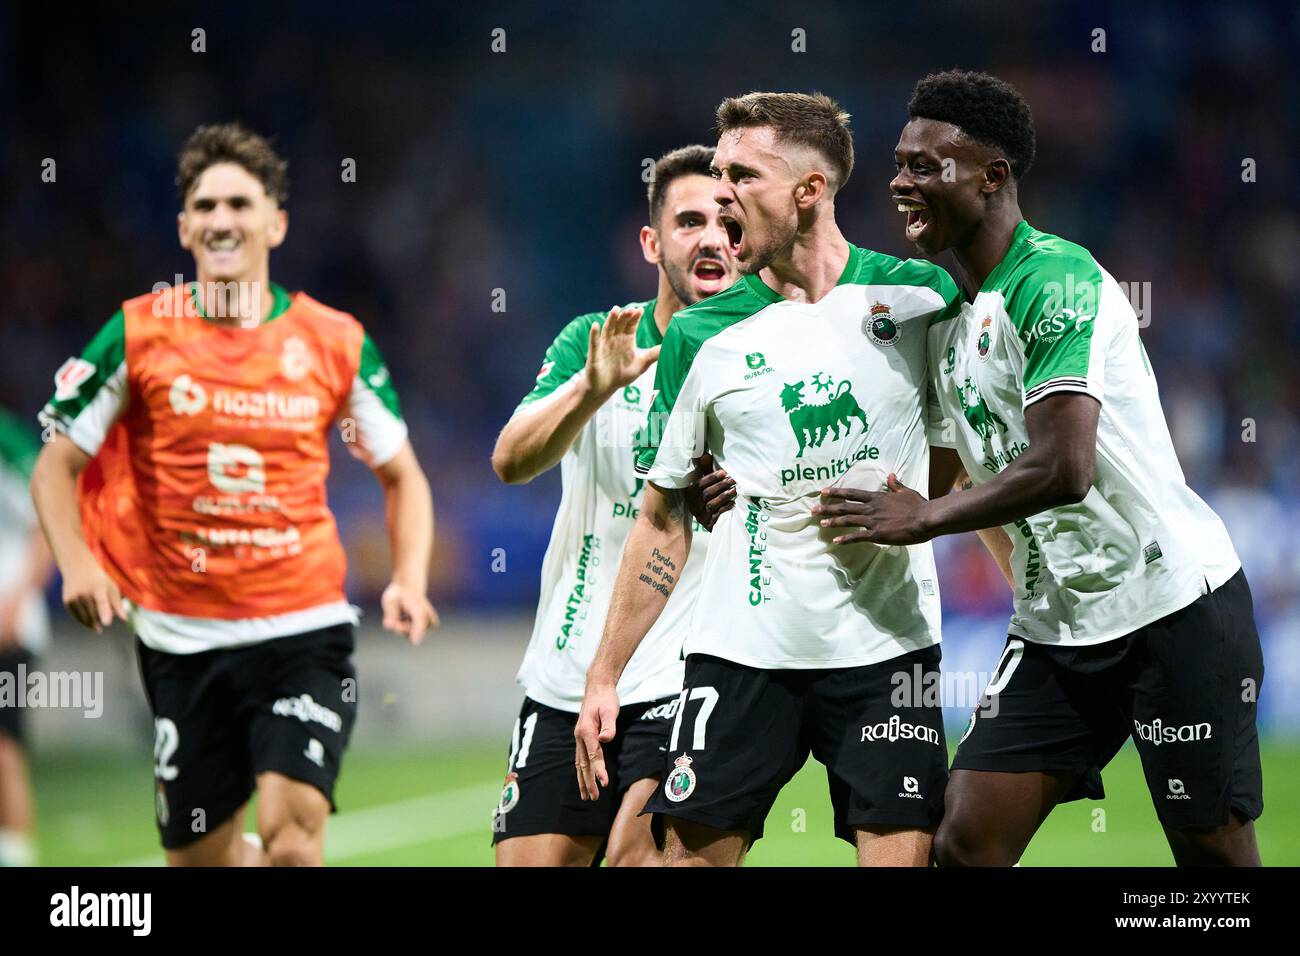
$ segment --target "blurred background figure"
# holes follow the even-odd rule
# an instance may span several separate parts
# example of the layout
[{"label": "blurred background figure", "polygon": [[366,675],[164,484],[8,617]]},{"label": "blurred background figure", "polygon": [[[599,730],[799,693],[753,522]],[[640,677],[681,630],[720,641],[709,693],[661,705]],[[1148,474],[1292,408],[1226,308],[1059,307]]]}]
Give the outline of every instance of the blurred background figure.
[{"label": "blurred background figure", "polygon": [[49,620],[42,593],[51,576],[53,564],[28,494],[28,481],[40,444],[36,425],[0,407],[0,866],[33,866],[36,860],[33,836],[35,815],[24,746],[25,696],[20,692],[36,656],[49,641]]},{"label": "blurred background figure", "polygon": [[[1013,0],[979,12],[955,0],[913,7],[758,0],[706,30],[697,5],[669,0],[647,11],[604,4],[356,5],[325,0],[264,11],[240,3],[119,18],[93,10],[69,20],[32,4],[0,14],[0,44],[9,78],[0,88],[0,402],[33,428],[54,372],[126,297],[189,272],[188,258],[171,237],[177,202],[167,184],[179,145],[197,123],[237,119],[274,134],[293,171],[293,242],[274,255],[277,277],[357,316],[382,343],[439,510],[432,594],[445,628],[404,666],[386,664],[396,640],[360,637],[357,654],[363,689],[355,748],[340,780],[342,819],[375,768],[376,802],[439,796],[438,810],[411,803],[412,821],[462,819],[410,849],[409,863],[449,854],[488,863],[491,815],[506,753],[494,736],[518,707],[513,675],[538,597],[540,564],[561,490],[557,473],[517,488],[496,481],[489,459],[498,432],[537,373],[536,360],[572,313],[653,295],[653,277],[624,237],[645,222],[643,164],[681,142],[711,142],[713,109],[725,96],[757,89],[824,90],[852,112],[858,165],[836,213],[845,232],[891,255],[912,256],[888,197],[895,143],[917,78],[953,66],[990,71],[1022,89],[1035,115],[1040,157],[1027,179],[1025,213],[1032,225],[1083,244],[1130,290],[1186,480],[1224,519],[1252,583],[1268,672],[1259,702],[1267,799],[1260,840],[1281,818],[1300,743],[1300,443],[1300,182],[1293,151],[1300,138],[1300,14],[1294,4],[1064,4]],[[102,776],[96,752],[133,748],[149,734],[138,679],[115,642],[76,635],[59,615],[48,661],[105,669],[108,707],[98,722],[51,710],[31,714],[45,862],[129,859],[149,849],[150,792]],[[944,616],[944,670],[977,677],[1003,644],[1010,603],[1007,587],[973,535],[936,542]],[[339,444],[328,490],[349,557],[349,592],[377,633],[377,597],[389,578],[381,495]],[[1108,836],[1080,836],[1094,862],[1122,861],[1122,826],[1111,803]],[[144,842],[101,824],[117,799],[138,808]],[[345,826],[326,858],[386,863],[396,855],[350,857]],[[975,700],[961,699],[949,714],[958,734]],[[389,838],[390,826],[357,838],[359,848]],[[1141,793],[1129,809],[1149,816],[1152,808]]]}]

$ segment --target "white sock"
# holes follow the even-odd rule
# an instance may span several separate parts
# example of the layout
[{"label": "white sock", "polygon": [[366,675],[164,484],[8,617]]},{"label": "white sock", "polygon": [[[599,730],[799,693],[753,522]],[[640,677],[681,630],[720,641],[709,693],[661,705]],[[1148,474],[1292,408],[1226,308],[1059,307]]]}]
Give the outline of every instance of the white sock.
[{"label": "white sock", "polygon": [[12,829],[0,829],[0,867],[27,867],[34,866],[36,861],[35,848],[32,839],[24,832]]}]

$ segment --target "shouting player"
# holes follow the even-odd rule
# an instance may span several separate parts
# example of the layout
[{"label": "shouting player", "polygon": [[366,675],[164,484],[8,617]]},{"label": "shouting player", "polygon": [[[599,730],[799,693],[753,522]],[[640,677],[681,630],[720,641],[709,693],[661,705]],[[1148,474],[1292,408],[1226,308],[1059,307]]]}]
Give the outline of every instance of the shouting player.
[{"label": "shouting player", "polygon": [[952,249],[974,300],[930,330],[930,368],[941,417],[956,423],[955,445],[975,488],[929,502],[891,478],[888,492],[845,492],[822,508],[829,526],[858,528],[841,539],[908,546],[944,534],[1001,523],[1014,544],[1015,605],[1010,634],[985,706],[997,695],[996,717],[974,718],[956,753],[935,855],[942,865],[1014,864],[1052,808],[1064,800],[1103,796],[1100,772],[1129,737],[1135,742],[1154,804],[1177,864],[1259,864],[1253,821],[1262,813],[1262,777],[1255,718],[1264,665],[1247,581],[1222,521],[1186,484],[1161,410],[1155,379],[1125,292],[1085,248],[1030,227],[1018,206],[1018,188],[1034,157],[1035,139],[1029,108],[1014,87],[985,74],[952,71],[928,76],[917,85],[896,151],[898,171],[890,190],[907,219],[905,235],[929,255]]},{"label": "shouting player", "polygon": [[707,448],[736,485],[737,505],[718,518],[686,642],[685,679],[664,764],[664,782],[645,807],[666,824],[665,864],[737,865],[757,838],[779,791],[812,753],[826,766],[838,835],[856,846],[861,864],[926,865],[942,807],[947,760],[940,709],[917,694],[893,701],[897,674],[935,681],[940,658],[939,595],[930,547],[856,549],[836,547],[810,516],[812,500],[828,481],[881,482],[890,470],[925,484],[929,456],[925,433],[926,335],[929,323],[957,305],[957,287],[942,269],[924,261],[903,261],[850,244],[835,223],[835,198],[852,170],[853,149],[847,114],[822,94],[756,93],[724,101],[717,111],[716,192],[742,279],[729,290],[679,313],[664,340],[655,383],[656,396],[636,461],[647,482],[642,512],[627,542],[602,643],[589,672],[576,753],[582,787],[598,794],[612,775],[601,743],[617,737],[620,675],[660,612],[690,552],[692,534],[683,499],[695,456]]},{"label": "shouting player", "polygon": [[[658,291],[651,301],[573,319],[549,347],[536,382],[503,430],[493,455],[494,469],[505,482],[526,482],[560,463],[564,491],[542,570],[541,597],[534,629],[518,678],[526,694],[512,733],[506,780],[493,822],[497,865],[590,865],[603,853],[611,866],[659,863],[648,821],[637,816],[662,774],[663,754],[682,682],[681,650],[688,614],[698,583],[698,565],[681,584],[654,631],[623,674],[619,689],[628,706],[609,758],[612,786],[595,801],[582,800],[573,779],[574,729],[588,667],[602,631],[624,542],[642,506],[643,483],[631,464],[632,437],[650,409],[658,350],[675,312],[728,287],[736,279],[710,176],[712,149],[688,145],[658,160],[649,189],[649,224],[639,234],[645,259],[658,267]],[[696,535],[696,565],[702,564],[707,535]]]},{"label": "shouting player", "polygon": [[[320,865],[335,780],[356,713],[356,680],[351,658],[356,617],[344,594],[345,558],[326,498],[329,430],[337,421],[350,450],[372,467],[384,490],[395,573],[382,598],[384,625],[418,643],[437,617],[425,596],[434,520],[428,484],[410,446],[388,371],[358,320],[269,281],[269,256],[286,238],[286,163],[257,135],[233,124],[197,128],[179,155],[179,243],[194,255],[197,281],[125,301],[81,355],[63,364],[44,417],[58,431],[39,456],[32,480],[32,496],[63,579],[63,602],[77,622],[99,631],[120,616],[135,631],[145,689],[155,718],[156,813],[167,860],[171,865]],[[242,839],[244,807],[255,788],[261,849]]]}]

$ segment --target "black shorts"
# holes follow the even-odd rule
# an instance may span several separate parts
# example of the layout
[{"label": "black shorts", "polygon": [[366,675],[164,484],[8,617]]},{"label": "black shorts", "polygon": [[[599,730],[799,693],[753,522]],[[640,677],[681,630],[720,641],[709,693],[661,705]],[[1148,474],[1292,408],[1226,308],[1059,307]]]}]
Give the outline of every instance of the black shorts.
[{"label": "black shorts", "polygon": [[493,844],[512,837],[554,833],[575,836],[608,836],[625,792],[634,782],[646,778],[658,779],[662,773],[665,748],[679,699],[675,696],[661,700],[621,706],[614,739],[602,745],[610,780],[596,801],[583,801],[580,797],[575,766],[576,748],[574,734],[578,714],[552,708],[526,697],[513,729],[505,781],[493,819]]},{"label": "black shorts", "polygon": [[[0,652],[0,675],[8,675],[4,680],[16,689],[21,685],[19,671],[20,665],[25,672],[30,671],[34,658],[32,654],[23,648],[10,648]],[[25,742],[24,731],[23,708],[17,705],[17,694],[12,705],[0,696],[0,735],[7,736],[21,745]]]},{"label": "black shorts", "polygon": [[749,832],[752,842],[762,837],[765,819],[784,785],[801,769],[810,752],[826,766],[835,819],[835,835],[855,844],[854,826],[873,825],[928,828],[937,824],[942,814],[947,774],[947,754],[940,701],[922,693],[922,687],[936,685],[941,652],[936,644],[877,664],[846,668],[810,670],[761,670],[707,655],[687,656],[683,696],[686,701],[669,742],[663,787],[658,788],[644,810],[656,814],[656,836],[661,837],[663,816],[679,818],[720,830]]},{"label": "black shorts", "polygon": [[1080,648],[1053,647],[1010,637],[996,673],[957,750],[952,769],[1011,772],[1042,771],[1079,774],[1079,782],[1064,800],[1105,797],[1100,772],[1129,737],[1134,740],[1157,813],[1164,826],[1209,827],[1228,824],[1230,809],[1253,821],[1263,813],[1262,778],[1256,722],[1257,699],[1264,675],[1263,658],[1245,574],[1240,571],[1228,582],[1182,609],[1119,639]]},{"label": "black shorts", "polygon": [[356,716],[357,684],[351,659],[354,643],[351,625],[342,624],[307,633],[274,639],[247,646],[179,656],[154,650],[137,641],[143,683],[155,720],[155,800],[157,821],[165,849],[180,849],[228,820],[252,795],[257,774],[272,771],[317,787],[333,806],[333,789]]}]

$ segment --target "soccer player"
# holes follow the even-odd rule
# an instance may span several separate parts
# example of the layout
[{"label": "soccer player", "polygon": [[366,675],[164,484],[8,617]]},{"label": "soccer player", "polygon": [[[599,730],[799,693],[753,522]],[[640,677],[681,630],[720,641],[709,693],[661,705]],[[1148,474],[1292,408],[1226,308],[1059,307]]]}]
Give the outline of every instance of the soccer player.
[{"label": "soccer player", "polygon": [[928,502],[892,477],[886,493],[843,491],[821,509],[844,540],[908,546],[941,535],[1001,523],[1014,544],[1015,605],[1006,646],[982,709],[997,697],[996,717],[974,717],[956,753],[935,855],[942,865],[1015,864],[1045,817],[1060,801],[1103,796],[1100,771],[1130,736],[1136,745],[1156,810],[1177,864],[1259,865],[1253,821],[1262,813],[1262,778],[1255,719],[1263,665],[1249,587],[1222,521],[1185,483],[1161,409],[1154,373],[1140,340],[1136,316],[1121,287],[1083,247],[1033,228],[1021,215],[1017,190],[1035,155],[1035,138],[1029,108],[1014,87],[986,74],[953,71],[926,76],[916,87],[896,153],[895,201],[907,215],[906,236],[929,255],[952,249],[973,299],[930,331],[930,366],[940,419],[956,422],[955,444],[975,488]]},{"label": "soccer player", "polygon": [[[33,464],[40,448],[36,431],[4,409],[0,409],[0,681],[16,689],[24,680],[23,674],[50,639],[48,617],[42,593],[54,566],[36,520],[27,488]],[[0,692],[0,867],[35,865],[35,853],[32,835],[34,817],[33,800],[24,750],[23,712],[13,697]]]},{"label": "soccer player", "polygon": [[[425,595],[434,526],[429,487],[408,440],[389,372],[358,320],[269,281],[269,256],[287,235],[287,165],[263,138],[235,124],[198,127],[179,154],[179,244],[194,255],[198,283],[165,288],[124,302],[82,354],[61,366],[44,417],[57,431],[37,460],[30,489],[63,579],[63,602],[77,622],[98,631],[122,617],[136,634],[144,686],[155,718],[156,815],[169,865],[320,865],[333,788],[356,713],[356,680],[351,658],[356,617],[344,594],[345,558],[326,498],[329,429],[337,421],[349,450],[370,465],[383,487],[395,571],[382,599],[384,625],[417,643],[437,618]],[[263,850],[242,839],[244,807],[255,788],[258,795],[257,827]]]},{"label": "soccer player", "polygon": [[[659,857],[646,820],[637,815],[662,774],[663,754],[682,683],[681,649],[689,610],[698,586],[698,568],[682,582],[661,620],[623,675],[620,690],[628,704],[617,749],[609,754],[613,786],[594,801],[582,801],[573,777],[574,730],[586,673],[603,627],[624,542],[642,506],[643,480],[633,471],[632,440],[651,404],[658,349],[676,311],[727,288],[737,277],[713,195],[710,148],[689,145],[659,158],[648,192],[650,222],[640,232],[643,255],[658,271],[657,297],[647,302],[572,319],[549,347],[536,382],[502,432],[493,455],[493,467],[505,482],[524,482],[560,463],[564,490],[542,569],[541,596],[534,630],[517,678],[526,695],[512,734],[506,780],[493,823],[497,865],[591,865],[603,851],[609,865],[657,865]],[[700,533],[694,544],[701,565],[708,535]]]},{"label": "soccer player", "polygon": [[940,708],[899,690],[895,675],[935,680],[940,658],[939,596],[932,552],[927,546],[859,550],[835,546],[810,517],[811,502],[829,480],[879,485],[890,470],[925,484],[929,457],[924,423],[927,327],[957,301],[957,287],[942,269],[924,261],[903,261],[849,244],[835,223],[835,199],[852,170],[853,149],[847,114],[822,94],[755,93],[724,101],[717,110],[716,192],[742,281],[677,315],[664,340],[655,382],[656,396],[636,459],[647,483],[642,510],[625,548],[603,640],[589,671],[575,756],[583,789],[597,796],[611,777],[603,745],[619,730],[619,676],[658,615],[689,554],[692,535],[683,498],[695,455],[706,448],[736,485],[737,506],[718,517],[687,637],[685,679],[663,769],[664,783],[645,806],[665,828],[665,864],[739,865],[781,789],[812,753],[826,766],[838,836],[855,845],[861,864],[926,865],[942,805],[947,762]]}]

